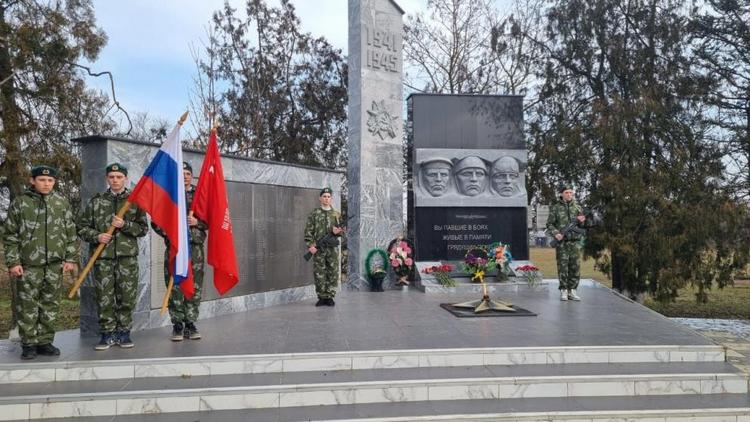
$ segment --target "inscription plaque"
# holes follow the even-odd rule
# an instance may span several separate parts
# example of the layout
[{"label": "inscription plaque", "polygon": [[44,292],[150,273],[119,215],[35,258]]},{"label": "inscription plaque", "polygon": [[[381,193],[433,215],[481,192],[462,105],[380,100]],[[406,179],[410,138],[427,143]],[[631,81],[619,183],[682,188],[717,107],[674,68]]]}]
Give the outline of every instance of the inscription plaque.
[{"label": "inscription plaque", "polygon": [[527,209],[523,207],[501,207],[495,208],[473,207],[452,207],[448,208],[422,207],[416,209],[416,260],[421,261],[462,260],[469,247],[476,245],[487,245],[494,242],[502,242],[510,245],[510,250],[515,260],[528,260],[528,244],[526,222]]}]

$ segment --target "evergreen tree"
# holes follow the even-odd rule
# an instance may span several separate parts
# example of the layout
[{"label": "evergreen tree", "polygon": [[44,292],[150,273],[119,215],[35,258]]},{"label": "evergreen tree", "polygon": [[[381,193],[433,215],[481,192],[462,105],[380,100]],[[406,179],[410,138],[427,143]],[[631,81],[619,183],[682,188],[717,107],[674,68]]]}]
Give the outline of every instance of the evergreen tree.
[{"label": "evergreen tree", "polygon": [[705,289],[715,282],[722,286],[730,282],[733,269],[743,266],[747,260],[747,212],[744,206],[736,204],[722,188],[722,150],[708,138],[704,99],[709,85],[694,68],[687,29],[689,11],[684,8],[684,2],[669,0],[558,0],[551,3],[547,18],[547,61],[542,76],[544,83],[530,124],[535,160],[529,173],[538,175],[530,180],[550,201],[554,199],[554,185],[560,181],[574,181],[589,203],[603,209],[604,225],[592,232],[586,245],[587,253],[599,259],[602,268],[611,274],[614,287],[634,297],[649,291],[660,299],[671,299],[686,282],[699,286],[699,299],[706,300]]},{"label": "evergreen tree", "polygon": [[62,172],[60,187],[64,193],[75,194],[80,177],[77,147],[69,142],[71,138],[92,133],[102,133],[112,129],[113,123],[105,117],[110,102],[104,95],[87,89],[84,78],[84,68],[77,63],[83,59],[94,61],[106,41],[106,36],[95,24],[93,8],[89,0],[72,0],[64,1],[0,0],[0,158],[0,196],[13,197],[19,194],[27,183],[29,164],[43,162],[59,167]]},{"label": "evergreen tree", "polygon": [[704,4],[706,10],[693,19],[691,27],[694,31],[696,47],[695,52],[703,68],[703,73],[714,82],[708,93],[708,103],[715,107],[710,116],[711,123],[716,129],[712,134],[723,146],[730,162],[728,168],[730,176],[730,185],[738,194],[747,198],[750,194],[750,121],[750,0],[707,0]]}]

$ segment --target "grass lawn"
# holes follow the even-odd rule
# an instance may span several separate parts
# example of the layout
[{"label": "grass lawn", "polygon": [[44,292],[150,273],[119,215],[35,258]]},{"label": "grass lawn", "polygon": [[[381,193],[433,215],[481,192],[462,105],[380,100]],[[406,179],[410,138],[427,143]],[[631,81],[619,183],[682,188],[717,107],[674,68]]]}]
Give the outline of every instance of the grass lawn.
[{"label": "grass lawn", "polygon": [[[61,291],[60,311],[57,321],[57,330],[78,328],[80,323],[79,305],[79,301],[77,297],[73,300],[67,299],[67,292],[72,282],[71,275],[66,274],[64,280],[65,282]],[[0,259],[0,339],[7,338],[11,322],[11,302],[10,297],[11,293],[8,272],[3,259]],[[2,254],[2,248],[0,248],[0,257]]]},{"label": "grass lawn", "polygon": [[[649,298],[645,300],[644,305],[668,317],[707,318],[736,319],[750,319],[750,284],[746,281],[738,281],[735,286],[722,289],[714,288],[709,293],[709,302],[705,304],[698,304],[695,299],[695,289],[691,287],[681,289],[675,302],[665,304],[659,303]],[[542,271],[544,278],[556,278],[557,274],[555,258],[555,252],[553,248],[530,248],[530,259]],[[594,260],[581,260],[581,277],[593,279],[611,288],[611,280],[604,274],[594,269]]]},{"label": "grass lawn", "polygon": [[680,296],[672,303],[662,304],[647,298],[644,304],[650,308],[668,317],[705,318],[736,319],[745,319],[750,320],[750,285],[744,282],[736,282],[735,287],[727,287],[723,289],[714,288],[709,293],[709,302],[705,304],[696,303],[695,296],[696,289],[690,287],[680,290]]},{"label": "grass lawn", "polygon": [[[555,255],[555,248],[530,248],[530,261],[540,269],[544,278],[557,278],[557,271]],[[607,275],[598,271],[594,267],[594,259],[581,260],[581,278],[588,279],[592,279],[611,288],[611,282]]]}]

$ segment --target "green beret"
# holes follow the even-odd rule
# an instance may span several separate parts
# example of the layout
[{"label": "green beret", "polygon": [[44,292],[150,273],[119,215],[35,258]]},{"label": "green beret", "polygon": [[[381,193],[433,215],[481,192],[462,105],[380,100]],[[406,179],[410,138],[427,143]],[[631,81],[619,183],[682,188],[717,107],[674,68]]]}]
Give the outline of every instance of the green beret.
[{"label": "green beret", "polygon": [[571,183],[562,183],[559,185],[558,192],[562,193],[566,190],[575,190],[575,189]]},{"label": "green beret", "polygon": [[31,171],[32,177],[43,176],[49,176],[54,178],[58,178],[58,170],[54,167],[43,165],[34,166]]},{"label": "green beret", "polygon": [[126,176],[128,175],[128,171],[127,167],[119,163],[115,162],[116,163],[109,164],[106,168],[106,174],[108,174],[111,172],[119,172]]},{"label": "green beret", "polygon": [[193,172],[193,169],[191,165],[188,162],[184,161],[183,162],[182,169],[185,170],[189,171],[192,175]]},{"label": "green beret", "polygon": [[333,193],[332,189],[328,187],[324,188],[320,191],[320,196],[325,195],[323,194],[327,193],[332,195]]}]

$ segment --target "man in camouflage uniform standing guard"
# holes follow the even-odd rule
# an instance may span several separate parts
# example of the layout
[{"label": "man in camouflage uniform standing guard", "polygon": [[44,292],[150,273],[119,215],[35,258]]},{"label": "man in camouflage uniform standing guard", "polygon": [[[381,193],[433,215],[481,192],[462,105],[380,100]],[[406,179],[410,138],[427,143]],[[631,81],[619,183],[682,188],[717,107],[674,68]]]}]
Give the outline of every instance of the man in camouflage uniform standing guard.
[{"label": "man in camouflage uniform standing guard", "polygon": [[[95,350],[106,350],[116,344],[123,348],[132,348],[134,344],[130,336],[130,330],[132,326],[132,314],[136,304],[138,285],[138,238],[147,235],[148,225],[145,212],[132,204],[122,219],[115,216],[128,198],[131,190],[127,189],[127,168],[119,163],[114,163],[106,166],[106,179],[109,189],[92,197],[78,220],[78,234],[85,241],[89,242],[92,253],[100,242],[107,245],[94,265],[93,270],[99,313],[100,342],[95,346]],[[113,236],[106,233],[110,224],[116,228]]]},{"label": "man in camouflage uniform standing guard", "polygon": [[548,234],[554,237],[556,241],[556,257],[558,273],[560,294],[560,301],[570,300],[579,301],[582,299],[577,295],[577,289],[580,279],[580,241],[584,235],[569,230],[566,235],[561,232],[573,222],[575,226],[582,228],[586,219],[581,206],[574,200],[574,190],[570,184],[562,184],[559,190],[561,195],[559,201],[550,207],[550,211],[546,226]]},{"label": "man in camouflage uniform standing guard", "polygon": [[[170,296],[168,306],[173,327],[171,341],[181,341],[185,339],[199,340],[202,336],[194,324],[198,319],[205,265],[204,250],[204,243],[207,237],[207,224],[191,215],[188,215],[187,220],[190,233],[190,253],[192,268],[194,288],[194,295],[191,299],[187,299],[179,288],[174,288]],[[183,162],[183,178],[185,189],[186,207],[190,210],[196,188],[192,184],[192,167],[188,162]],[[152,223],[152,228],[165,240],[165,260],[164,271],[165,283],[168,283],[170,277],[169,264],[169,241],[164,232],[159,227]]]},{"label": "man in camouflage uniform standing guard", "polygon": [[23,194],[12,201],[3,230],[3,236],[6,264],[17,289],[17,316],[22,345],[22,359],[33,359],[38,355],[57,356],[61,351],[52,344],[55,332],[54,325],[59,309],[60,291],[63,272],[76,270],[78,258],[78,248],[72,211],[67,200],[53,191],[57,176],[57,169],[47,166],[37,166],[32,169],[31,186]]},{"label": "man in camouflage uniform standing guard", "polygon": [[332,208],[332,190],[326,187],[320,191],[320,206],[309,214],[305,228],[304,237],[308,250],[313,256],[314,281],[318,300],[315,306],[335,306],[334,298],[340,274],[338,250],[338,239],[334,242],[326,242],[325,246],[316,243],[329,233],[338,237],[344,231],[340,226],[340,213]]}]

